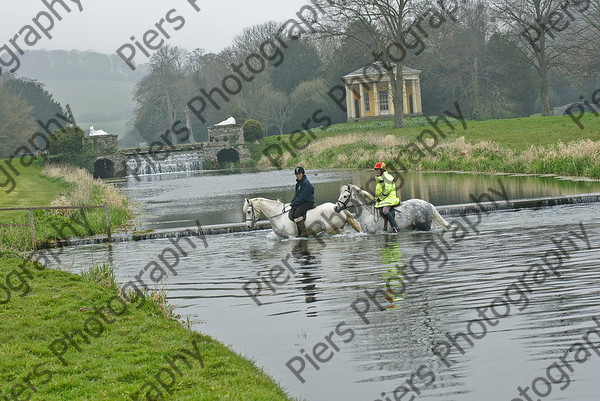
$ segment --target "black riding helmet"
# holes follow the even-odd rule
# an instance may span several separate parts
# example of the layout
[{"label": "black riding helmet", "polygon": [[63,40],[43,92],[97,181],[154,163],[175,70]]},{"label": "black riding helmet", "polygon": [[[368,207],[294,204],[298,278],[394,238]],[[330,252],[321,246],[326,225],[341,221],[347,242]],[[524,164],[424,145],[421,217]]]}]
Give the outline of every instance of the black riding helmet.
[{"label": "black riding helmet", "polygon": [[294,173],[295,174],[305,174],[305,171],[303,167],[299,166],[295,168]]}]

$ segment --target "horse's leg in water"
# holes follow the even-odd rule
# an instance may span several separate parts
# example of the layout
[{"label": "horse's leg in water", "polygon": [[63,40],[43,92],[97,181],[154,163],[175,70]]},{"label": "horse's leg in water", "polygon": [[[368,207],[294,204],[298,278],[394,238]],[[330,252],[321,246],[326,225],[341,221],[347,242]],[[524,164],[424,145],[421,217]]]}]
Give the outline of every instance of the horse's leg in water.
[{"label": "horse's leg in water", "polygon": [[[383,207],[385,208],[379,209],[380,213],[380,214],[384,219],[384,232],[387,232],[388,228],[388,220],[385,215],[385,209],[387,208]],[[388,207],[387,209],[389,209]]]}]

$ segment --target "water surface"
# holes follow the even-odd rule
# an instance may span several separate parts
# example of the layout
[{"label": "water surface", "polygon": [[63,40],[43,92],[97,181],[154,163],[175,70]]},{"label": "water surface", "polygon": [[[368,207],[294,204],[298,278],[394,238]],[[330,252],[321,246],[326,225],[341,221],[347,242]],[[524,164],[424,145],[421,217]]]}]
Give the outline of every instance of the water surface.
[{"label": "water surface", "polygon": [[[138,202],[141,215],[137,222],[137,229],[156,229],[186,227],[194,227],[196,218],[204,225],[243,222],[241,209],[244,198],[263,197],[290,202],[294,194],[295,178],[291,170],[276,171],[238,174],[223,172],[201,172],[144,176],[140,176],[140,183],[132,178],[118,183],[130,198]],[[525,176],[449,173],[403,173],[400,178],[397,173],[399,192],[402,199],[418,198],[426,200],[436,205],[447,205],[471,202],[470,194],[482,194],[488,187],[499,188],[497,180],[501,179],[512,199],[600,192],[600,181],[578,181],[562,180],[551,177],[537,177]],[[351,183],[366,188],[374,174],[370,171],[308,171],[308,177],[314,185],[317,204],[337,201],[341,185]]]},{"label": "water surface", "polygon": [[[446,264],[429,259],[428,271],[418,275],[409,268],[425,269],[417,262],[429,244],[443,233],[439,227],[430,232],[403,232],[397,235],[366,235],[349,232],[319,239],[278,241],[270,231],[207,236],[207,249],[199,238],[193,238],[196,249],[182,242],[189,255],[182,258],[167,282],[170,302],[177,306],[176,312],[191,319],[194,329],[218,339],[243,355],[252,359],[295,397],[311,400],[394,400],[393,391],[411,380],[416,389],[401,398],[446,401],[512,400],[520,397],[517,386],[528,386],[554,362],[594,324],[590,317],[600,316],[600,204],[562,206],[532,210],[490,212],[474,230],[447,235]],[[204,225],[204,216],[210,216],[210,223],[242,220],[241,213],[227,213],[239,209],[243,196],[290,197],[293,179],[287,171],[239,175],[190,175],[171,180],[158,176],[126,188],[129,194],[151,202],[146,211],[153,214],[152,224],[188,219],[192,210]],[[455,350],[450,355],[451,367],[447,367],[432,351],[438,343],[459,332],[466,332],[469,321],[480,319],[476,308],[486,307],[535,263],[557,246],[552,241],[572,231],[581,234],[580,221],[589,239],[590,250],[583,239],[573,239],[579,250],[567,246],[559,278],[551,275],[541,285],[528,280],[527,302],[514,295],[510,313],[471,346],[459,339],[465,355]],[[62,267],[75,269],[105,260],[117,268],[117,278],[125,283],[172,244],[167,239],[142,242],[84,246],[65,249]],[[403,190],[403,198],[416,196],[442,203],[460,203],[491,186],[497,188],[498,177],[415,175]],[[597,400],[600,357],[592,351],[585,364],[573,363],[573,372],[566,370],[570,383],[552,384],[549,400]],[[563,182],[544,178],[501,177],[512,200],[532,193],[536,196],[583,192],[595,184]],[[297,272],[288,283],[276,287],[276,292],[264,291],[258,298],[264,305],[258,306],[242,288],[245,283],[281,264],[283,258]],[[340,349],[316,370],[306,361],[302,384],[285,365],[304,350],[311,353],[317,343],[327,343],[327,335]],[[365,180],[366,174],[351,172],[318,173],[315,178],[318,199],[337,198],[340,182]],[[384,309],[379,311],[372,301],[367,325],[350,306],[388,283],[398,272],[414,282],[390,287],[393,292],[377,299]],[[537,389],[547,391],[540,380]],[[544,398],[529,392],[533,400]],[[414,374],[423,365],[421,377]],[[432,259],[437,255],[428,247]]]}]

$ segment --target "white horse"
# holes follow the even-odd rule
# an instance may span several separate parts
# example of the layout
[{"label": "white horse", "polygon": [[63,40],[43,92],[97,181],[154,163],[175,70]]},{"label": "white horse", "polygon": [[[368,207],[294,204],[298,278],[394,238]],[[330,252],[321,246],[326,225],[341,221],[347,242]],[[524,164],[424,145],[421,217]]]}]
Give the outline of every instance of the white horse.
[{"label": "white horse", "polygon": [[[362,227],[365,232],[370,233],[383,232],[383,227],[384,219],[374,207],[375,201],[373,195],[357,186],[349,184],[341,187],[340,196],[336,203],[335,211],[345,210],[348,206],[354,206],[356,209],[356,216]],[[399,229],[416,229],[426,231],[430,230],[433,221],[441,225],[445,228],[450,228],[454,227],[443,218],[432,204],[420,199],[412,199],[401,202],[401,205],[395,207],[395,219],[398,225]]]},{"label": "white horse", "polygon": [[[244,199],[243,211],[246,218],[246,222],[249,228],[254,228],[256,222],[262,213],[268,218],[275,233],[282,237],[292,238],[296,237],[298,233],[296,223],[292,221],[288,218],[288,212],[291,204],[285,204],[277,200],[273,200],[262,198]],[[346,210],[340,213],[335,211],[335,205],[330,202],[318,206],[308,211],[306,215],[305,225],[309,234],[315,235],[322,231],[326,231],[329,234],[339,234],[347,222],[353,229],[359,232],[362,232],[361,226],[352,213]]]}]

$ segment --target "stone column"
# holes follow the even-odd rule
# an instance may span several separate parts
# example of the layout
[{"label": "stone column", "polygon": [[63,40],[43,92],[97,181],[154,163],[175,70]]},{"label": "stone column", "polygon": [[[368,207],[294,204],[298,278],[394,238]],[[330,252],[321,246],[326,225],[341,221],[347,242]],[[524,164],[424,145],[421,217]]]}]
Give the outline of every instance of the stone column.
[{"label": "stone column", "polygon": [[408,105],[407,88],[406,83],[406,79],[403,79],[403,94],[402,92],[403,100],[403,114],[406,115],[407,115],[409,110]]},{"label": "stone column", "polygon": [[365,114],[364,97],[364,87],[362,81],[359,81],[359,110],[360,118],[365,117],[366,112]]},{"label": "stone column", "polygon": [[352,117],[352,111],[354,99],[353,98],[353,94],[352,87],[350,83],[346,82],[346,93],[347,113],[347,120],[350,121]]}]

